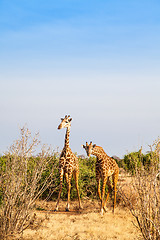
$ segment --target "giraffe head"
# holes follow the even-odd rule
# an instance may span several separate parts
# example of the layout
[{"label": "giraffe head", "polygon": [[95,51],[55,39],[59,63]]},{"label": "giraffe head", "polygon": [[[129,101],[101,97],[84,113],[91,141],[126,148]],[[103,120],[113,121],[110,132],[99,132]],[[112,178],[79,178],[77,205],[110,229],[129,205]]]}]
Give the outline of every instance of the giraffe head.
[{"label": "giraffe head", "polygon": [[81,146],[86,150],[87,156],[90,156],[91,155],[93,150],[96,146],[96,144],[93,144],[93,146],[91,141],[89,145],[86,141],[86,146],[84,145]]},{"label": "giraffe head", "polygon": [[69,114],[68,117],[66,114],[65,118],[61,118],[61,122],[59,126],[58,125],[58,129],[66,128],[70,128],[71,124],[72,118],[71,119]]}]

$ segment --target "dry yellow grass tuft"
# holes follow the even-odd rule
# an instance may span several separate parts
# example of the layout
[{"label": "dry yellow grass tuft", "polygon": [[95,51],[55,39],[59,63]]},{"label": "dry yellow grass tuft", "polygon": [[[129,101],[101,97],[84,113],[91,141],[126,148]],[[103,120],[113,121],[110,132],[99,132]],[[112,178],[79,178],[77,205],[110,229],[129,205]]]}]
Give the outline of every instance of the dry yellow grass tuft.
[{"label": "dry yellow grass tuft", "polygon": [[[37,218],[44,218],[45,220],[41,222],[41,226],[36,229],[25,229],[23,236],[25,240],[74,240],[97,240],[95,239],[104,240],[109,240],[113,239],[124,240],[135,240],[140,239],[140,234],[135,226],[133,225],[134,219],[127,209],[122,209],[118,206],[114,215],[113,215],[111,207],[102,217],[99,213],[99,201],[94,201],[88,200],[83,203],[84,209],[78,212],[76,208],[78,202],[71,202],[71,209],[75,209],[70,212],[64,212],[65,207],[65,203],[61,202],[60,212],[46,211],[47,210],[53,210],[55,206],[55,203],[38,202],[39,207],[42,207],[46,210],[40,211],[36,211]],[[48,217],[46,219],[46,213]]]}]

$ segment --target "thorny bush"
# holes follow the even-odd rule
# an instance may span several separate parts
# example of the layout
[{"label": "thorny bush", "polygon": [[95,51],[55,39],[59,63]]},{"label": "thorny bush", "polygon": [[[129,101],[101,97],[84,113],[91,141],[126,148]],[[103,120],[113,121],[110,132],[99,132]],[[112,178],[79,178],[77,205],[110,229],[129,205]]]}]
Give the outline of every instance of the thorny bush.
[{"label": "thorny bush", "polygon": [[36,157],[32,157],[34,152],[40,144],[37,133],[33,138],[30,132],[27,127],[23,127],[20,131],[20,139],[16,141],[9,149],[8,151],[2,159],[0,167],[1,187],[1,198],[0,221],[0,239],[5,239],[22,233],[24,229],[28,227],[33,220],[35,216],[31,210],[33,206],[35,201],[53,182],[52,175],[52,171],[45,178],[44,176],[42,182],[42,177],[50,162],[51,157],[51,150],[42,145],[41,151]]},{"label": "thorny bush", "polygon": [[[131,184],[130,186],[134,189],[135,201],[133,205],[132,199],[125,195],[122,188],[121,191],[121,195],[126,204],[129,208],[132,214],[135,218],[137,222],[137,225],[141,232],[144,239],[147,240],[160,240],[160,139],[158,138],[153,144],[150,148],[151,149],[150,154],[150,162],[148,167],[142,164],[138,163],[143,161],[131,158],[135,166]],[[144,156],[140,156],[140,158],[142,157]]]}]

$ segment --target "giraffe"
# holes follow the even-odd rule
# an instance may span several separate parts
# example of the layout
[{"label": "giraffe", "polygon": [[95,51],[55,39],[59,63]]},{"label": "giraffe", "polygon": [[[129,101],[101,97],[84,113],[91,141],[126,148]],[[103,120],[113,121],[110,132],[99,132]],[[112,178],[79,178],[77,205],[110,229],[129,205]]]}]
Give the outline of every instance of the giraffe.
[{"label": "giraffe", "polygon": [[[84,145],[81,146],[86,150],[87,156],[94,155],[97,157],[96,166],[96,178],[98,189],[98,195],[101,201],[101,207],[100,212],[103,216],[103,210],[106,211],[106,204],[110,193],[112,189],[109,177],[112,176],[114,191],[114,195],[113,214],[115,210],[116,198],[116,187],[118,179],[119,172],[119,168],[115,160],[107,155],[103,149],[103,148],[94,144],[92,146],[92,142],[91,141],[89,145],[86,141],[86,146]],[[108,186],[108,192],[105,201],[105,189],[106,183]],[[102,192],[100,189],[100,185],[102,179]]]},{"label": "giraffe", "polygon": [[71,150],[69,146],[69,142],[70,130],[72,118],[70,118],[70,115],[64,117],[66,118],[61,118],[61,122],[59,126],[58,125],[58,129],[66,128],[65,142],[64,147],[60,155],[59,164],[60,182],[60,186],[58,198],[56,206],[55,211],[58,211],[58,208],[62,190],[63,176],[64,175],[66,180],[67,186],[67,192],[68,196],[67,200],[66,211],[69,211],[70,194],[71,184],[72,173],[75,180],[77,193],[78,197],[79,204],[79,208],[82,208],[81,203],[78,185],[79,168],[78,159],[74,153]]}]

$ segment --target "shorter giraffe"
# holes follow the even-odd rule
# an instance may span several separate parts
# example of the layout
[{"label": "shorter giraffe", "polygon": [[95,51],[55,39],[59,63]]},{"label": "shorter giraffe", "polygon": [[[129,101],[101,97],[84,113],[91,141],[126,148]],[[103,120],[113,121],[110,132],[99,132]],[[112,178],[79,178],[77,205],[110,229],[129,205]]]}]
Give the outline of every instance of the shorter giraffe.
[{"label": "shorter giraffe", "polygon": [[[87,156],[94,155],[97,157],[96,166],[96,179],[98,187],[98,195],[101,201],[101,213],[103,216],[103,210],[107,211],[106,210],[106,204],[110,193],[112,189],[109,177],[112,176],[114,191],[114,198],[113,213],[115,209],[116,199],[116,187],[118,179],[119,172],[119,168],[115,160],[107,155],[104,151],[102,147],[94,145],[93,146],[91,141],[89,145],[86,141],[86,146],[84,145],[81,146],[86,150]],[[105,189],[106,183],[108,186],[108,191],[107,196],[105,201]],[[101,179],[102,181],[102,193],[101,195],[100,185]]]}]

